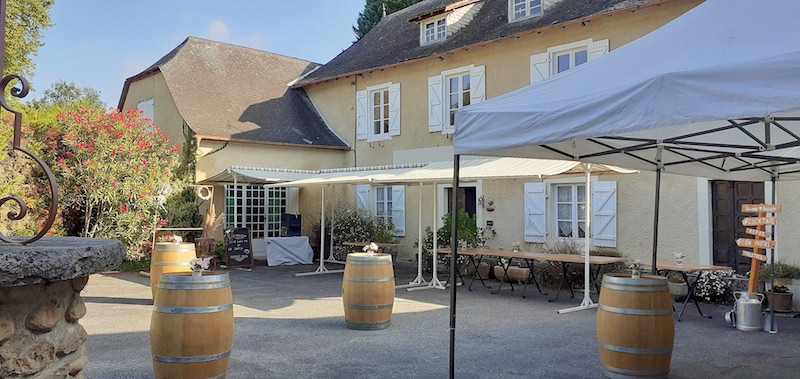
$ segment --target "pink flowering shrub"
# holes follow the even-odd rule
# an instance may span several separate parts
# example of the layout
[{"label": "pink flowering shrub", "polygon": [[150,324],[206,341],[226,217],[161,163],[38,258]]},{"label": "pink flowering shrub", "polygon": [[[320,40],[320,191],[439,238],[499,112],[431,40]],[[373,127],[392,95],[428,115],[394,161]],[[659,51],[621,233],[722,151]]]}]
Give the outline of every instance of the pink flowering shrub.
[{"label": "pink flowering shrub", "polygon": [[60,203],[67,209],[77,210],[82,216],[82,229],[81,236],[119,239],[128,246],[128,259],[137,259],[149,253],[152,233],[155,227],[165,225],[168,221],[162,219],[165,190],[171,188],[174,172],[179,163],[180,146],[171,144],[167,135],[163,134],[147,119],[141,118],[139,109],[133,109],[122,112],[112,109],[107,112],[102,109],[81,109],[76,112],[66,112],[56,115],[57,129],[62,135],[59,147],[56,151],[54,172],[57,176],[61,198]]}]

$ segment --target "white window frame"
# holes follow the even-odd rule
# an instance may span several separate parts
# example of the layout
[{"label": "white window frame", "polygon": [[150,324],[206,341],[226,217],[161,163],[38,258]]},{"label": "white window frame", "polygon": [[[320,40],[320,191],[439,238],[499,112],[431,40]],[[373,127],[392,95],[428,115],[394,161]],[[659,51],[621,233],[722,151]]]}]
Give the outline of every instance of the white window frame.
[{"label": "white window frame", "polygon": [[566,54],[570,54],[570,69],[574,67],[574,53],[580,51],[587,51],[587,62],[591,61],[609,52],[609,39],[604,39],[595,41],[591,38],[582,40],[577,41],[548,48],[546,52],[531,55],[530,60],[530,80],[532,84],[542,81],[558,73],[558,66],[557,57]]},{"label": "white window frame", "polygon": [[[392,139],[392,137],[400,135],[400,83],[387,82],[378,85],[368,86],[365,90],[357,91],[356,96],[356,118],[357,140],[366,140],[370,142],[388,140]],[[386,104],[380,103],[381,108],[380,120],[376,120],[374,111],[376,106],[374,95],[378,93],[385,93],[389,99]],[[381,129],[380,133],[375,133],[375,121],[388,122],[388,131]],[[381,96],[382,102],[385,96]]]},{"label": "white window frame", "polygon": [[[546,222],[548,235],[555,239],[563,238],[565,237],[559,237],[558,231],[557,196],[556,187],[561,186],[585,186],[586,183],[584,178],[555,178],[544,180],[546,192],[546,208]],[[591,181],[592,189],[598,180],[598,176],[591,176]],[[578,236],[569,238],[575,241],[582,243],[584,242],[584,238],[579,238]],[[591,196],[591,194],[587,194],[587,196]],[[591,232],[589,232],[589,236],[591,236]]]},{"label": "white window frame", "polygon": [[[386,223],[392,222],[392,206],[393,202],[391,197],[393,190],[392,185],[386,185],[382,186],[372,186],[373,196],[373,200],[371,204],[373,208],[373,211],[378,219]],[[380,212],[380,208],[384,209]],[[381,207],[379,205],[384,205]]]},{"label": "white window frame", "polygon": [[[391,221],[395,228],[394,235],[398,237],[405,237],[405,185],[390,185],[372,186],[368,184],[356,184],[356,202],[357,206],[371,210],[373,214],[384,220]],[[378,215],[378,191],[384,191],[384,210],[383,214]],[[387,200],[386,192],[391,194],[391,208],[386,206]]]},{"label": "white window frame", "polygon": [[[485,66],[479,66],[469,65],[453,69],[442,71],[439,75],[433,76],[428,78],[428,128],[429,132],[440,132],[443,134],[453,134],[455,131],[454,125],[450,125],[449,80],[447,79],[457,76],[470,75],[470,104],[476,104],[486,99],[485,80]],[[459,104],[463,104],[463,98],[459,97]]]},{"label": "white window frame", "polygon": [[146,118],[151,121],[151,125],[148,131],[152,131],[156,124],[154,117],[154,98],[151,97],[147,99],[139,101],[137,104],[137,108],[139,108],[142,112],[142,118]]},{"label": "white window frame", "polygon": [[[227,184],[224,188],[225,219],[224,226],[226,230],[238,227],[246,227],[250,229],[252,238],[275,237],[280,237],[281,227],[280,217],[282,213],[286,213],[287,203],[287,187],[266,188],[261,185],[237,185]],[[277,211],[272,213],[270,208]]]},{"label": "white window frame", "polygon": [[[586,185],[584,181],[581,183],[570,183],[552,184],[554,219],[553,227],[557,238],[568,238],[576,240],[583,241],[585,237],[580,237],[580,225],[582,220],[584,226],[584,233],[589,232],[586,228],[585,210],[587,197],[589,196],[586,192]],[[568,188],[570,191],[570,201],[566,202],[559,201],[558,194],[559,188]],[[560,222],[569,221],[572,235],[570,236],[564,236],[560,235]],[[569,205],[571,209],[570,215],[566,218],[562,219],[559,210],[559,205]],[[579,202],[579,189],[581,186],[584,190],[584,202]],[[582,203],[585,211],[581,211],[580,206]]]},{"label": "white window frame", "polygon": [[[619,233],[616,222],[619,211],[617,200],[617,181],[601,181],[597,176],[591,176],[591,191],[589,195],[592,202],[592,218],[589,233],[592,246],[601,247],[610,247],[614,248],[618,246]],[[544,180],[544,202],[546,208],[544,218],[546,234],[545,241],[558,239],[557,218],[557,195],[555,190],[558,185],[585,185],[585,181],[578,178],[555,178]],[[574,237],[570,239],[580,243],[585,243],[585,238]]]},{"label": "white window frame", "polygon": [[[472,91],[470,75],[470,71],[465,71],[445,76],[443,85],[446,102],[445,111],[445,128],[454,129],[454,112],[459,109],[460,109],[470,104],[464,104],[464,96],[466,96],[468,100],[471,95]],[[452,84],[453,80],[458,81],[458,89],[454,90]],[[453,106],[453,101],[449,100],[455,95],[457,100],[454,108]],[[470,87],[466,90],[464,83],[469,80]]]},{"label": "white window frame", "polygon": [[[420,45],[422,46],[443,41],[446,40],[447,34],[447,15],[434,18],[430,18],[420,22]],[[431,34],[428,34],[428,26],[431,26]]]},{"label": "white window frame", "polygon": [[[514,22],[527,19],[533,17],[540,16],[543,14],[544,0],[523,0],[519,2],[521,0],[508,0],[508,22]],[[517,16],[517,7],[521,6],[521,11],[525,14]],[[531,3],[538,1],[538,5],[531,7]],[[532,9],[535,12],[531,12]]]},{"label": "white window frame", "polygon": [[[439,217],[437,217],[437,228],[440,228],[444,226],[443,218],[447,213],[448,206],[447,201],[447,190],[453,188],[452,183],[448,184],[437,184],[437,209]],[[483,195],[482,190],[482,179],[475,182],[459,182],[459,188],[467,188],[474,187],[476,190],[476,219],[477,227],[483,227],[484,225],[482,208],[477,203],[479,198]]]}]

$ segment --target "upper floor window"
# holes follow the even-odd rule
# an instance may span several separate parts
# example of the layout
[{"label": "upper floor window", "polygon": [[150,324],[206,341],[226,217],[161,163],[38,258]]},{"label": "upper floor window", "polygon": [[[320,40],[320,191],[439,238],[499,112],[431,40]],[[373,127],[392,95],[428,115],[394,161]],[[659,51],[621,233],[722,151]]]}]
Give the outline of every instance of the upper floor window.
[{"label": "upper floor window", "polygon": [[511,22],[542,14],[542,0],[509,0],[509,21]]},{"label": "upper floor window", "polygon": [[447,25],[446,16],[441,18],[428,20],[420,23],[421,30],[420,41],[422,45],[428,44],[434,42],[444,40],[447,34]]},{"label": "upper floor window", "polygon": [[372,101],[371,105],[373,110],[372,121],[373,126],[372,131],[372,136],[378,136],[389,133],[389,94],[388,87],[380,90],[374,91],[371,93]]},{"label": "upper floor window", "polygon": [[431,42],[437,40],[444,39],[446,36],[446,22],[444,18],[435,22],[430,22],[425,24],[425,42]]},{"label": "upper floor window", "polygon": [[605,54],[609,51],[609,41],[606,39],[595,41],[592,38],[588,39],[551,47],[545,52],[530,56],[531,84],[541,81],[549,77],[576,67]]},{"label": "upper floor window", "polygon": [[428,78],[428,110],[429,132],[441,132],[445,134],[453,134],[455,130],[455,111],[465,106],[483,101],[485,97],[485,66],[470,66],[463,67],[444,71],[440,74]]},{"label": "upper floor window", "polygon": [[455,115],[455,111],[470,104],[470,90],[471,92],[470,76],[469,72],[464,72],[466,73],[454,75],[447,77],[446,85],[449,102],[448,104],[449,124],[450,127],[454,126]]},{"label": "upper floor window", "polygon": [[356,92],[356,100],[357,138],[359,140],[377,141],[390,139],[394,136],[400,134],[400,84],[391,82],[367,87],[367,89]]},{"label": "upper floor window", "polygon": [[587,62],[588,60],[588,52],[586,48],[576,49],[577,50],[566,51],[558,53],[555,57],[555,66],[554,68],[556,73],[560,73],[577,66]]},{"label": "upper floor window", "polygon": [[151,123],[150,129],[152,132],[152,127],[155,126],[154,113],[154,101],[153,97],[148,99],[144,100],[138,102],[137,106],[142,112],[142,118],[150,119]]}]

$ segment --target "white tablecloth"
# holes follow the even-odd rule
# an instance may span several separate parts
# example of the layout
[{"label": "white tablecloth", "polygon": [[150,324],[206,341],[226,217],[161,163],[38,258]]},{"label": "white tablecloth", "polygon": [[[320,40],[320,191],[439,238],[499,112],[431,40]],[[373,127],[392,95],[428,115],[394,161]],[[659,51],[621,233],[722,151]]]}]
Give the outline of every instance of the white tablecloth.
[{"label": "white tablecloth", "polygon": [[269,266],[275,266],[285,264],[293,265],[294,264],[309,264],[313,263],[313,252],[309,244],[308,236],[298,236],[296,237],[265,237],[267,257],[267,262]]}]

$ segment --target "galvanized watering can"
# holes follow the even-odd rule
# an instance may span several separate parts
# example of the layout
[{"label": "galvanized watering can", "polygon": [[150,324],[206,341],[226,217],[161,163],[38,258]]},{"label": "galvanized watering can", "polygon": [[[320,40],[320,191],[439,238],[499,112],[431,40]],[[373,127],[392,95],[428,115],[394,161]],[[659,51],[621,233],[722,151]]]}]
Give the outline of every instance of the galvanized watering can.
[{"label": "galvanized watering can", "polygon": [[764,298],[764,294],[745,292],[734,292],[735,303],[733,309],[725,315],[726,321],[740,330],[747,331],[758,331],[762,330],[763,325],[761,307]]}]

